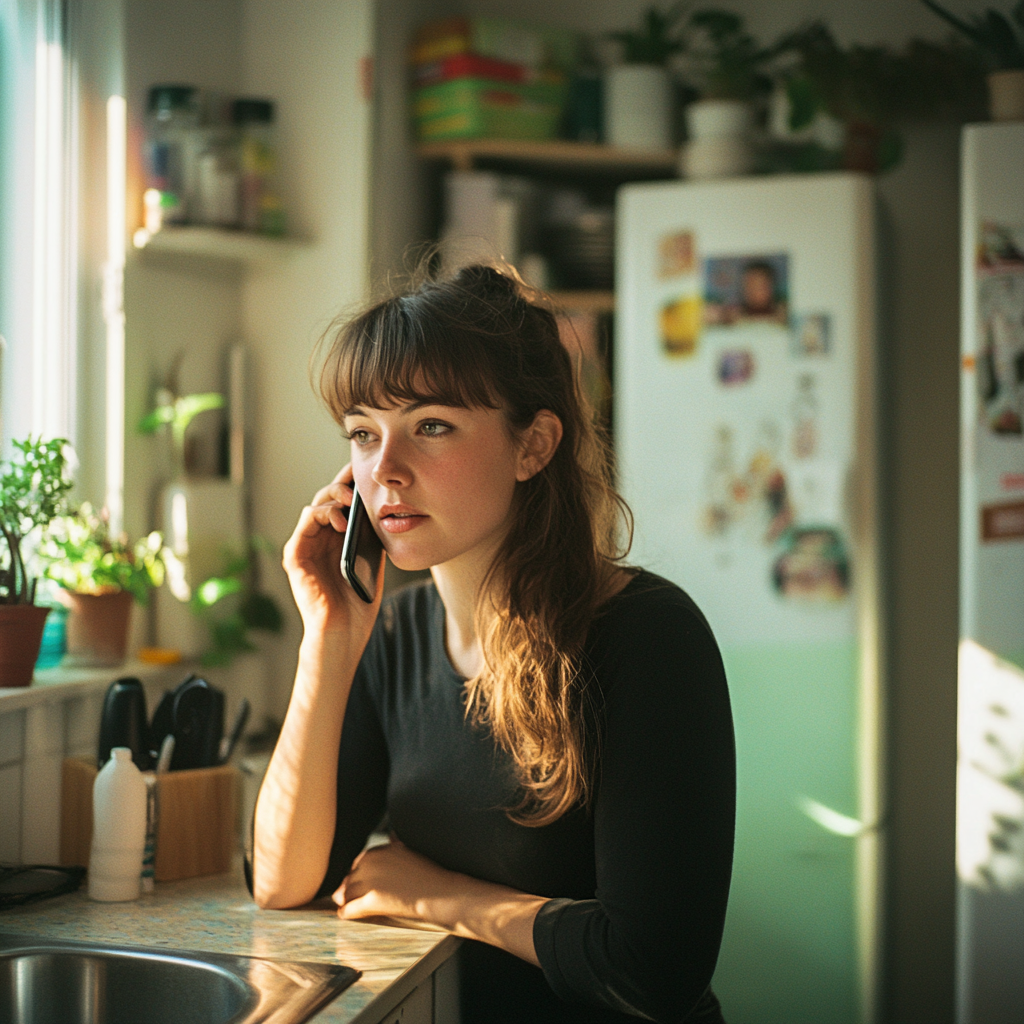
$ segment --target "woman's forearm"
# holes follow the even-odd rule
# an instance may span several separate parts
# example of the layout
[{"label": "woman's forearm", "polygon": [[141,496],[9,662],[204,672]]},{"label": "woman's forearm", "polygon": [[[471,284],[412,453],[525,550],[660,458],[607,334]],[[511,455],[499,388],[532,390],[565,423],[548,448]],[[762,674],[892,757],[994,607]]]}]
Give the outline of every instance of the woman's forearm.
[{"label": "woman's forearm", "polygon": [[352,657],[353,642],[343,634],[313,633],[302,640],[293,692],[282,730],[263,783],[256,806],[253,863],[254,896],[259,906],[277,908],[301,905],[313,898],[326,872],[335,826],[337,791],[337,757],[345,709],[359,655]]},{"label": "woman's forearm", "polygon": [[533,938],[533,925],[537,914],[547,899],[464,876],[458,876],[462,884],[462,891],[451,899],[438,901],[424,900],[424,919],[443,927],[455,935],[484,942],[502,949],[534,965],[539,966]]}]

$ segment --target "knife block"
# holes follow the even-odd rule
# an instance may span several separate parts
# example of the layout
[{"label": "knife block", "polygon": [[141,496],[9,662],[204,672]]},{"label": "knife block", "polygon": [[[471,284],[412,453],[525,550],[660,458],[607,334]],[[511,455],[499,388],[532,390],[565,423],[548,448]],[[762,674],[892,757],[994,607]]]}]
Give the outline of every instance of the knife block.
[{"label": "knife block", "polygon": [[[157,777],[157,822],[154,875],[156,881],[169,881],[227,872],[231,867],[233,855],[238,850],[239,776],[235,767],[224,765],[217,767],[169,772]],[[88,865],[92,838],[92,798],[94,781],[99,769],[91,759],[69,758],[64,759],[62,774],[60,858],[61,865]]]}]

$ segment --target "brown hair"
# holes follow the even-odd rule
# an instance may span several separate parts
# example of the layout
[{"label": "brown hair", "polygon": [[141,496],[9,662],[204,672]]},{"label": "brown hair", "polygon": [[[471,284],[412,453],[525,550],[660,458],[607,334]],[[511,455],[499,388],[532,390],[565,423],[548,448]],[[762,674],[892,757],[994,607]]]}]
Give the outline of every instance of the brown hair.
[{"label": "brown hair", "polygon": [[466,684],[469,719],[490,729],[497,743],[511,754],[524,792],[521,802],[509,811],[515,821],[538,826],[555,821],[575,805],[590,803],[597,760],[597,719],[582,649],[592,620],[614,589],[618,561],[628,551],[632,522],[627,506],[611,485],[607,444],[595,425],[552,313],[534,302],[514,273],[476,264],[445,280],[429,279],[329,329],[319,373],[319,392],[339,424],[350,407],[365,404],[382,408],[396,401],[430,400],[451,406],[502,408],[514,438],[532,422],[538,410],[551,410],[562,422],[563,438],[546,468],[516,487],[511,527],[478,594],[476,616],[485,658],[485,670]]}]

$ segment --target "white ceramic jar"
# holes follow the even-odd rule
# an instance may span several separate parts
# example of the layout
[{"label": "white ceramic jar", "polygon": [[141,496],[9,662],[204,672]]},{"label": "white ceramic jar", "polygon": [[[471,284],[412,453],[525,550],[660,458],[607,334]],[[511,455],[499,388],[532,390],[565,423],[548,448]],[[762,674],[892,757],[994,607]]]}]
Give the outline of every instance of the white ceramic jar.
[{"label": "white ceramic jar", "polygon": [[670,76],[664,67],[643,64],[624,64],[610,67],[607,72],[605,94],[605,140],[609,145],[650,150],[664,150],[672,148],[672,90]]},{"label": "white ceramic jar", "polygon": [[141,875],[147,828],[147,789],[144,777],[132,760],[131,751],[126,747],[114,747],[110,758],[96,777],[93,790],[93,833],[88,872],[88,892],[91,899],[108,902],[133,900],[139,897],[141,889]]},{"label": "white ceramic jar", "polygon": [[680,156],[680,173],[684,178],[701,179],[725,177],[749,173],[754,162],[749,139],[752,117],[750,106],[744,101],[708,99],[694,102],[687,107],[685,112],[689,141],[683,146]]}]

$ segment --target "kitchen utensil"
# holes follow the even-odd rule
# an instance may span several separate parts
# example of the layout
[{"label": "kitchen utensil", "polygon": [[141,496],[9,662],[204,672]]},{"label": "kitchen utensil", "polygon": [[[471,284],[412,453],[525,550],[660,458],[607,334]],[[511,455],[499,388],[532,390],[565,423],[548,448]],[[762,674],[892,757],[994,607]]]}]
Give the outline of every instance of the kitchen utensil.
[{"label": "kitchen utensil", "polygon": [[219,749],[224,731],[225,697],[223,690],[210,686],[209,710],[203,724],[201,743],[201,767],[211,767],[219,764]]},{"label": "kitchen utensil", "polygon": [[126,677],[114,681],[107,691],[101,718],[98,751],[98,765],[102,768],[110,756],[111,748],[121,746],[126,747],[132,752],[132,759],[140,770],[148,770],[152,765],[152,759],[150,755],[145,693],[140,680],[133,677]]},{"label": "kitchen utensil", "polygon": [[[149,729],[149,748],[154,758],[159,756],[164,740],[168,735],[173,733],[173,710],[174,698],[176,691],[165,691],[154,712]],[[193,672],[179,685],[179,689],[197,677]]]},{"label": "kitchen utensil", "polygon": [[208,683],[200,678],[190,678],[174,692],[172,717],[175,745],[171,763],[171,771],[204,767],[205,741],[206,730],[212,710],[213,697]]},{"label": "kitchen utensil", "polygon": [[168,733],[163,740],[157,760],[155,770],[156,774],[163,774],[169,770],[172,757],[175,745],[175,738],[172,733]]},{"label": "kitchen utensil", "polygon": [[249,718],[251,707],[247,698],[243,698],[236,714],[230,733],[221,740],[219,751],[219,763],[223,764],[228,761],[236,745]]}]

